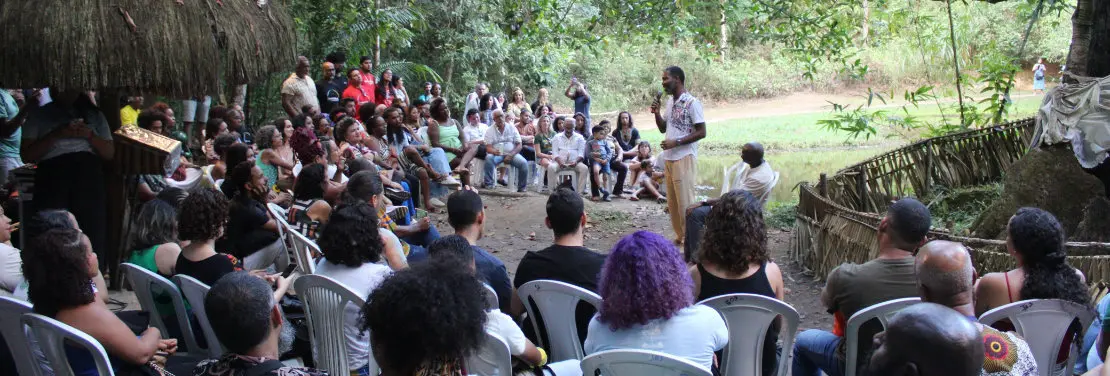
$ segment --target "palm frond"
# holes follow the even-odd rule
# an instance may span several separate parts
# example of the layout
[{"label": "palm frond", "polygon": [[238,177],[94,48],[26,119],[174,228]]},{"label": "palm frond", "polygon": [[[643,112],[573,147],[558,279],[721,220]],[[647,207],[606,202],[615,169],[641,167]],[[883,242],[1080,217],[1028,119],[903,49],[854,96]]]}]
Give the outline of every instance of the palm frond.
[{"label": "palm frond", "polygon": [[436,82],[443,82],[441,76],[432,68],[426,65],[402,60],[395,61],[383,62],[376,68],[380,68],[379,73],[387,69],[391,70],[394,75],[399,75],[405,78],[409,82],[417,82],[421,81]]}]

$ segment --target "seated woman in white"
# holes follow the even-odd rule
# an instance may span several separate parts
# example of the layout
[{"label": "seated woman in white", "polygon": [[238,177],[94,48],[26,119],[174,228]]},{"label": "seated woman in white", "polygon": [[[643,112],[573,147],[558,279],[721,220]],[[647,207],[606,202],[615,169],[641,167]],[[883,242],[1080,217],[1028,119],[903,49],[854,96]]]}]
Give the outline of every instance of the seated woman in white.
[{"label": "seated woman in white", "polygon": [[604,264],[599,281],[599,292],[603,300],[599,311],[590,322],[584,348],[586,355],[608,350],[621,349],[636,349],[657,351],[684,358],[711,370],[714,363],[714,352],[722,349],[728,342],[727,327],[719,314],[708,306],[693,305],[692,282],[680,253],[669,240],[660,235],[645,231],[640,231],[625,237],[615,245]]}]

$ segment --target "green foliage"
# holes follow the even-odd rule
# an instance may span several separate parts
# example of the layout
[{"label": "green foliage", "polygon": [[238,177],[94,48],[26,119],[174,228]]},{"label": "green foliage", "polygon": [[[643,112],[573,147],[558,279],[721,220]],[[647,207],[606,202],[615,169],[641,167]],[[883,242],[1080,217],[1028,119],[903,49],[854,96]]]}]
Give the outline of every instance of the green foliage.
[{"label": "green foliage", "polygon": [[793,228],[796,218],[796,214],[798,202],[796,201],[772,201],[768,202],[765,208],[764,215],[765,224],[770,227],[781,229],[788,229]]},{"label": "green foliage", "polygon": [[981,186],[968,187],[951,190],[945,187],[934,187],[933,196],[928,203],[933,219],[933,226],[945,228],[958,235],[967,235],[969,229],[976,218],[1001,196],[1003,187],[1002,183],[995,183]]}]

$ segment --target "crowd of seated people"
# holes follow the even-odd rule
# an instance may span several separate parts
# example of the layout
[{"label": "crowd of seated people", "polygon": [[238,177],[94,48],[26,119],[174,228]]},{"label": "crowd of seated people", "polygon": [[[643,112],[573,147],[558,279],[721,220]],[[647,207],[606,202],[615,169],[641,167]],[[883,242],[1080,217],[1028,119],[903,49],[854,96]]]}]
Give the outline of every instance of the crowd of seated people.
[{"label": "crowd of seated people", "polygon": [[[629,112],[620,112],[614,121],[591,118],[586,87],[576,80],[565,94],[576,102],[573,113],[556,114],[544,89],[530,105],[523,90],[514,87],[506,99],[480,84],[466,97],[462,121],[454,119],[438,84],[429,83],[421,96],[409,97],[400,78],[387,69],[375,77],[369,57],[343,75],[342,57],[328,58],[322,94],[309,91],[304,58],[282,90],[285,117],[251,132],[239,107],[213,107],[202,132],[209,184],[185,191],[142,177],[124,260],[164,277],[187,275],[211,287],[204,301],[211,326],[227,354],[200,362],[177,355],[180,332],[166,291],[156,291],[154,312],[169,326],[164,334],[131,315],[110,311],[106,288],[93,245],[66,211],[41,211],[23,227],[29,242],[21,250],[10,247],[11,220],[0,214],[0,294],[31,301],[35,311],[84,331],[102,344],[120,373],[165,367],[183,375],[321,375],[313,351],[297,351],[297,323],[288,320],[291,280],[281,275],[290,259],[286,231],[296,231],[318,245],[319,254],[308,254],[316,273],[348,286],[367,302],[344,307],[342,331],[350,375],[371,375],[375,363],[384,375],[468,375],[467,360],[492,332],[505,340],[517,372],[541,375],[581,375],[579,359],[551,359],[545,320],[574,320],[584,356],[618,348],[664,352],[718,375],[731,332],[720,312],[698,302],[739,292],[784,301],[788,293],[781,268],[769,254],[763,208],[776,177],[759,143],[747,143],[740,151],[743,169],[721,196],[686,207],[688,229],[682,249],[660,234],[642,230],[624,236],[606,253],[586,247],[588,217],[585,200],[606,201],[623,197],[667,201],[650,143],[641,139]],[[863,309],[898,298],[917,297],[923,302],[904,309],[883,326],[873,321],[860,328],[855,368],[869,375],[1029,375],[1038,372],[1029,344],[1007,321],[987,327],[975,319],[990,309],[1027,299],[1058,299],[1091,306],[1083,274],[1067,264],[1062,225],[1047,211],[1022,207],[1008,222],[1006,247],[1018,267],[976,279],[970,251],[960,243],[928,239],[932,218],[927,206],[909,197],[892,202],[877,226],[877,257],[862,264],[844,263],[829,273],[820,300],[831,316],[832,327],[801,330],[792,348],[779,348],[783,320],[773,320],[760,345],[762,375],[779,374],[784,355],[793,375],[844,375],[848,367],[845,353],[848,318]],[[535,184],[548,192],[543,219],[555,238],[551,245],[526,253],[511,274],[494,250],[479,245],[490,222],[480,193],[471,187],[471,174],[482,173],[482,188],[495,189],[513,173],[518,193]],[[580,301],[572,317],[546,317],[520,288],[540,280],[564,282],[600,296],[599,306]],[[1062,374],[1074,347],[1101,359],[1110,341],[1097,336],[1084,342],[1077,322],[1066,337],[1052,371]],[[174,128],[172,110],[162,105],[141,111],[141,98],[127,104],[137,126],[164,134]],[[78,375],[96,374],[90,354],[74,347],[66,350]],[[444,237],[426,212],[444,211],[452,233]],[[278,361],[297,356],[308,366],[298,368]],[[487,287],[496,296],[497,306],[487,305]],[[577,186],[558,178],[563,174],[575,175]]]}]

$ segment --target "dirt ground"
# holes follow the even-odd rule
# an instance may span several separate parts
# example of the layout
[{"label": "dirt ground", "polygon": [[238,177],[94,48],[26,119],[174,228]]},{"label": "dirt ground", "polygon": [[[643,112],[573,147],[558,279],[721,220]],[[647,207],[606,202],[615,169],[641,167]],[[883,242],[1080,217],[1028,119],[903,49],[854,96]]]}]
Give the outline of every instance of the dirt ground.
[{"label": "dirt ground", "polygon": [[[539,250],[550,245],[554,239],[551,231],[544,225],[546,195],[531,192],[525,197],[503,197],[487,194],[482,195],[487,217],[484,236],[478,243],[504,262],[511,277],[515,275],[517,265],[526,252]],[[653,202],[620,200],[594,203],[586,199],[586,208],[589,219],[585,242],[586,246],[606,254],[620,238],[635,231],[642,230],[651,231],[673,238],[668,215],[663,212],[665,206]],[[831,315],[824,312],[819,300],[820,291],[823,284],[804,274],[802,268],[787,257],[792,232],[788,230],[770,229],[768,242],[773,258],[782,268],[787,289],[785,300],[796,308],[802,317],[800,328],[820,328],[831,329]],[[446,234],[451,232],[445,216],[433,214],[440,232]]]}]

